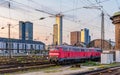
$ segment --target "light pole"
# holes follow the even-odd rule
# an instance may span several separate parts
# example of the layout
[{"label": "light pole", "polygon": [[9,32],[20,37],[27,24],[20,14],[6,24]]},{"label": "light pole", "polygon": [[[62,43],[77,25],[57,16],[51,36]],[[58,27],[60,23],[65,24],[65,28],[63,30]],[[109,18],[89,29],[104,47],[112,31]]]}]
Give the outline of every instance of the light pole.
[{"label": "light pole", "polygon": [[93,6],[91,7],[84,7],[82,8],[91,9],[96,9],[101,11],[101,50],[104,49],[104,36],[105,38],[104,33],[105,33],[104,30],[104,13],[102,9],[104,7],[100,6]]},{"label": "light pole", "polygon": [[[63,38],[62,40],[63,32],[63,15],[59,14],[55,14],[57,15],[49,16],[48,17],[57,17],[56,18],[57,30],[57,45],[62,45],[62,42]],[[48,18],[46,17],[41,17],[40,20],[42,20],[46,18]]]},{"label": "light pole", "polygon": [[46,17],[42,17],[38,19],[41,20],[42,20],[49,17],[55,17],[53,16],[48,16]]}]

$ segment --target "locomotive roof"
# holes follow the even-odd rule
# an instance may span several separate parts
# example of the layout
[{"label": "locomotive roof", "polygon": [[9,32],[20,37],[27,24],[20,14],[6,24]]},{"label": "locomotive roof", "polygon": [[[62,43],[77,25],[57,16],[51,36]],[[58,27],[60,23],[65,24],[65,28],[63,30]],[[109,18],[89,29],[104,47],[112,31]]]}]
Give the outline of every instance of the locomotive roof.
[{"label": "locomotive roof", "polygon": [[[56,47],[67,47],[72,48],[70,47],[75,48],[85,48],[87,47],[83,47],[71,46],[64,45],[60,45]],[[96,48],[92,47],[87,49],[97,49],[102,50],[100,48]]]},{"label": "locomotive roof", "polygon": [[85,47],[81,47],[73,46],[63,45],[59,45],[56,47],[71,47],[82,48],[87,48]]}]

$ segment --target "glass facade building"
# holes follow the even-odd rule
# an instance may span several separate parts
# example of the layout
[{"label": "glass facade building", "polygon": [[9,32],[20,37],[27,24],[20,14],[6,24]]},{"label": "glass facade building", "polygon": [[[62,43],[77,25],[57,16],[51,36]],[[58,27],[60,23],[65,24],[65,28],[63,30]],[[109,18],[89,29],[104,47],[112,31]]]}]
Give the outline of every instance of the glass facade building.
[{"label": "glass facade building", "polygon": [[83,29],[81,29],[81,42],[82,42],[86,44],[88,44],[91,40],[91,36],[89,34],[89,29],[85,28]]},{"label": "glass facade building", "polygon": [[20,21],[19,24],[19,39],[26,40],[33,40],[33,23],[32,23],[28,21],[26,22]]}]

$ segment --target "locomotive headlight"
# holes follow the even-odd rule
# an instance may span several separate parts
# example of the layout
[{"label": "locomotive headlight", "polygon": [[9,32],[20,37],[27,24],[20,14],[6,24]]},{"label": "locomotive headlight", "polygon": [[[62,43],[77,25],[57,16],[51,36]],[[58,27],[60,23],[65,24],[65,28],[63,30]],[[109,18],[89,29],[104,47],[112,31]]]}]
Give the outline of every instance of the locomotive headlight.
[{"label": "locomotive headlight", "polygon": [[50,58],[48,57],[47,55],[46,59]]}]

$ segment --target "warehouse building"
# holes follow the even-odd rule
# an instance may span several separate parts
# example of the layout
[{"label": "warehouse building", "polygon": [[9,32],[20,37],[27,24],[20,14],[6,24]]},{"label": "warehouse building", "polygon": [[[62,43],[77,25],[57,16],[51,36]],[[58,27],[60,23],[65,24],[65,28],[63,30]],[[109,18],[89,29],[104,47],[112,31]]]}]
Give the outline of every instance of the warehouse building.
[{"label": "warehouse building", "polygon": [[[114,42],[110,40],[102,40],[104,44],[103,46],[103,50],[110,50],[115,48],[115,42]],[[93,40],[86,46],[89,47],[101,48],[101,39],[94,39],[96,40]]]}]

